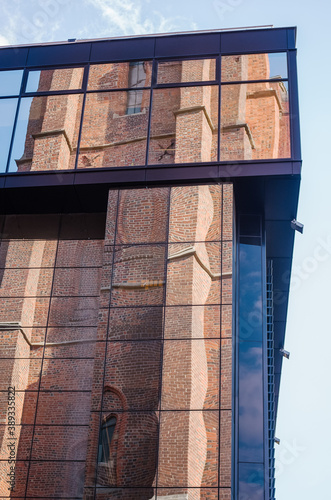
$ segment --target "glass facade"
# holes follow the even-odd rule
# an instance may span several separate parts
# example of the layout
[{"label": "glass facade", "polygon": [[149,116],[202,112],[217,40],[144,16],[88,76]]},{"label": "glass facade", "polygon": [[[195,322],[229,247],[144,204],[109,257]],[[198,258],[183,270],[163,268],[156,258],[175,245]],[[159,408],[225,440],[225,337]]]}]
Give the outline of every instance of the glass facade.
[{"label": "glass facade", "polygon": [[[189,34],[72,42],[1,50],[0,93],[0,206],[0,498],[52,498],[72,500],[225,500],[274,500],[274,425],[277,408],[280,365],[276,346],[283,345],[287,308],[273,304],[273,271],[276,284],[291,263],[293,236],[289,221],[295,216],[300,167],[294,28]],[[266,261],[272,256],[273,266],[266,278]]]},{"label": "glass facade", "polygon": [[[1,496],[9,497],[5,477],[12,469],[16,482],[13,491],[19,495],[70,498],[167,498],[212,499],[219,492],[231,491],[232,373],[232,233],[225,227],[232,227],[233,184],[218,184],[110,191],[107,214],[80,214],[8,216],[3,219],[0,253],[2,270],[0,292],[1,360],[2,434],[1,463],[2,469]],[[15,419],[8,419],[7,408],[8,386],[14,389]],[[13,437],[13,464],[8,463],[7,445]]]},{"label": "glass facade", "polygon": [[[214,58],[161,61],[144,61],[98,64],[88,66],[33,70],[27,70],[23,80],[23,70],[0,72],[0,104],[10,112],[4,116],[0,133],[3,137],[0,171],[18,172],[54,170],[92,169],[182,163],[207,163],[220,161],[257,160],[291,158],[291,150],[287,66],[286,52],[228,56]],[[5,100],[8,95],[16,98]]]},{"label": "glass facade", "polygon": [[265,468],[268,463],[268,456],[266,457],[266,444],[265,429],[267,418],[267,403],[265,393],[265,373],[266,327],[265,281],[266,267],[262,234],[262,217],[258,215],[244,215],[239,217],[238,232],[238,282],[236,347],[238,404],[236,411],[236,422],[237,436],[235,453],[237,465],[237,485],[238,499],[254,498],[264,500],[269,488],[268,479],[265,472]]}]

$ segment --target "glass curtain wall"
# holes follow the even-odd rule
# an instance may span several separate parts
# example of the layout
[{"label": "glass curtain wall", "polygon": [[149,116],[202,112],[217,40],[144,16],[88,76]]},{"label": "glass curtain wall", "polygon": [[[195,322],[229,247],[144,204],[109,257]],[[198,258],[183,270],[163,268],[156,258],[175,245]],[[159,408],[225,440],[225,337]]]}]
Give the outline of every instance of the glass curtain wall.
[{"label": "glass curtain wall", "polygon": [[267,437],[265,433],[266,410],[265,391],[265,364],[266,340],[265,267],[264,244],[262,236],[262,217],[258,215],[239,215],[238,234],[237,326],[236,345],[236,383],[238,398],[236,413],[236,447],[235,451],[236,471],[236,488],[239,499],[253,498],[257,500],[264,500],[268,484],[268,479],[265,474],[266,464],[266,453],[265,449]]},{"label": "glass curtain wall", "polygon": [[0,156],[0,171],[16,172],[106,168],[185,163],[206,163],[222,161],[268,160],[291,157],[287,57],[286,53],[261,53],[207,58],[104,63],[76,67],[30,70],[0,71],[0,106],[1,110],[0,137],[3,145]]},{"label": "glass curtain wall", "polygon": [[[110,191],[107,214],[82,214],[7,216],[2,218],[0,303],[1,439],[1,470],[0,491],[2,497],[133,499],[227,500],[231,494],[232,375],[232,223],[233,201],[232,184],[218,184]],[[12,478],[12,491],[8,490],[8,478]]]}]

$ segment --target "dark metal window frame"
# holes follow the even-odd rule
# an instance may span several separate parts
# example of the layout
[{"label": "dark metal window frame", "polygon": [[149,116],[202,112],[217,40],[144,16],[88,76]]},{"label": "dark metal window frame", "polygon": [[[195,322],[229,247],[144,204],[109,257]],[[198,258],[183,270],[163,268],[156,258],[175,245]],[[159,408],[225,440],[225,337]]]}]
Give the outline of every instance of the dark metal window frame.
[{"label": "dark metal window frame", "polygon": [[[218,127],[218,137],[217,160],[209,162],[196,162],[193,166],[224,165],[256,165],[275,164],[295,161],[300,159],[300,146],[297,130],[298,126],[296,72],[293,56],[295,56],[296,49],[276,50],[251,50],[236,52],[224,52],[186,56],[165,57],[113,60],[98,62],[92,61],[84,63],[44,66],[40,65],[36,66],[9,68],[3,70],[24,69],[20,94],[11,96],[0,97],[0,99],[7,98],[19,98],[7,162],[6,171],[0,174],[17,175],[22,175],[24,172],[9,172],[9,167],[13,141],[15,134],[21,99],[27,97],[58,95],[83,94],[82,114],[78,137],[78,142],[75,163],[75,168],[64,172],[76,172],[81,170],[77,168],[80,142],[82,130],[86,95],[91,93],[106,92],[121,92],[133,90],[129,88],[124,88],[93,90],[87,90],[89,67],[96,64],[104,64],[128,62],[132,63],[144,61],[149,61],[153,63],[151,85],[139,88],[139,90],[151,90],[147,136],[146,157],[146,164],[133,169],[178,168],[192,165],[192,163],[160,164],[148,164],[148,156],[151,121],[151,111],[153,103],[153,89],[193,87],[202,86],[219,86],[219,109],[218,126],[220,123],[222,85],[250,84],[265,82],[287,82],[289,89],[290,137],[291,151],[291,158],[286,158],[230,161],[225,161],[220,158],[220,127]],[[256,54],[267,54],[269,53],[287,53],[288,78],[275,79],[221,82],[221,56],[228,56]],[[159,62],[184,61],[210,59],[216,59],[216,79],[211,81],[185,82],[162,84],[157,84],[157,67]],[[83,80],[81,89],[41,92],[25,92],[26,85],[29,71],[63,69],[84,68]],[[118,167],[84,169],[84,172],[109,171]],[[46,173],[58,173],[63,171],[53,170]],[[39,174],[45,172],[39,170]]]}]

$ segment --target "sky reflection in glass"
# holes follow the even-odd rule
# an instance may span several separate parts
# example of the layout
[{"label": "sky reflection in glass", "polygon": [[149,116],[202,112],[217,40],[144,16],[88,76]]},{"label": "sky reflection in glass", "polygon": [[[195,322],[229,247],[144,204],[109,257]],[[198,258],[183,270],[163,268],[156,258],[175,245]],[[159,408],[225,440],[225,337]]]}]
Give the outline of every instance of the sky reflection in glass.
[{"label": "sky reflection in glass", "polygon": [[262,369],[262,343],[254,342],[242,342],[239,346],[239,461],[263,462],[263,392]]},{"label": "sky reflection in glass", "polygon": [[[240,310],[239,317],[239,337],[241,340],[258,341],[262,341],[262,277],[261,254],[261,246],[255,244],[255,237],[251,244],[240,243],[240,258],[239,281],[239,306]],[[245,237],[245,242],[249,239]]]},{"label": "sky reflection in glass", "polygon": [[264,478],[263,465],[255,464],[239,464],[239,491],[238,500],[249,500],[247,499],[256,500],[264,500]]}]

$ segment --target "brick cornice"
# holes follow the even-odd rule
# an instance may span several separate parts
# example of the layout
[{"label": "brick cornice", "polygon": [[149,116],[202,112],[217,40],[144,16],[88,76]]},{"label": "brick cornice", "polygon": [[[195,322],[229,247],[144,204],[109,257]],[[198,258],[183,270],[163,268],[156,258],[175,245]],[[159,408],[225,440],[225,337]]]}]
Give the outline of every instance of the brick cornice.
[{"label": "brick cornice", "polygon": [[20,323],[21,322],[0,322],[0,331],[20,331],[24,339],[31,348],[36,347],[44,347],[42,346],[50,347],[54,346],[74,344],[83,343],[96,342],[97,340],[96,338],[92,339],[82,339],[69,341],[57,342],[51,342],[47,343],[41,342],[35,343],[30,341]]},{"label": "brick cornice", "polygon": [[244,123],[240,123],[223,126],[221,129],[221,132],[224,132],[233,130],[239,128],[245,128],[246,133],[249,139],[252,149],[255,149],[255,145],[251,130],[248,124],[249,123],[242,122]]},{"label": "brick cornice", "polygon": [[59,135],[63,135],[67,143],[69,149],[71,153],[75,150],[72,147],[71,143],[65,129],[53,129],[55,130],[43,131],[38,133],[32,134],[32,138],[35,139]]},{"label": "brick cornice", "polygon": [[173,112],[175,116],[182,114],[186,114],[193,113],[199,111],[203,111],[203,112],[212,132],[216,132],[216,128],[213,124],[211,118],[204,105],[196,105],[198,106],[193,106],[189,107],[181,108]]},{"label": "brick cornice", "polygon": [[178,251],[173,254],[168,256],[168,260],[171,260],[183,258],[191,256],[194,256],[197,262],[204,271],[210,276],[212,280],[218,280],[224,277],[231,277],[233,272],[229,273],[213,273],[210,268],[209,268],[204,264],[200,258],[196,249],[194,246],[189,246],[179,251]]}]

